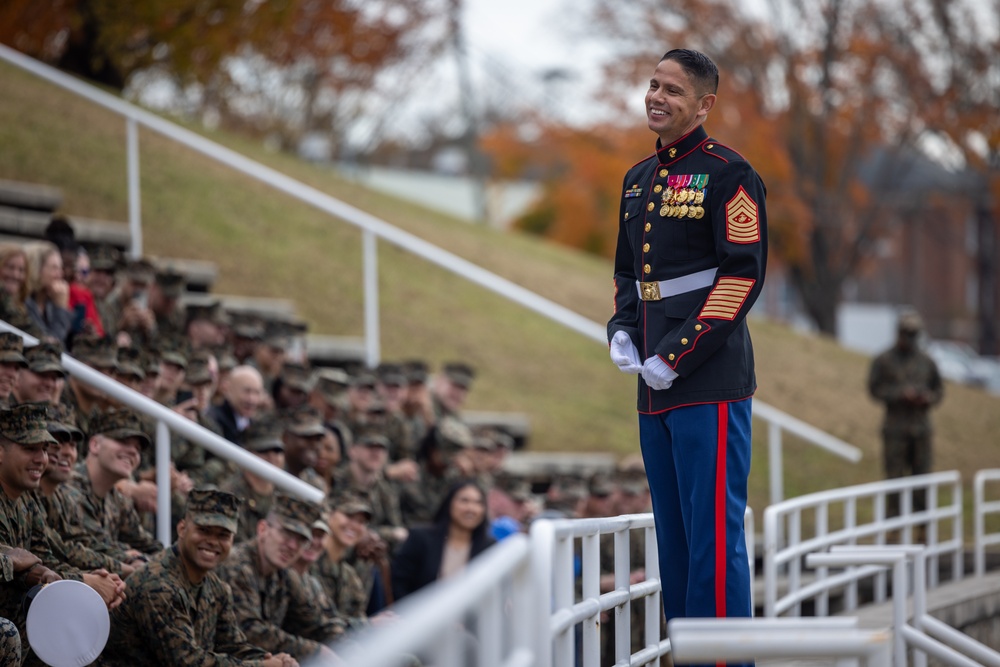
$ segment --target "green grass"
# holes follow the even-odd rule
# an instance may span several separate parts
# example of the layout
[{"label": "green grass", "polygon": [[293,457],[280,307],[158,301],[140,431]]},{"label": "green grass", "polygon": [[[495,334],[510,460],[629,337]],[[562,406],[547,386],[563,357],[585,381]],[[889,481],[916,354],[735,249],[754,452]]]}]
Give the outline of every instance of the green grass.
[{"label": "green grass", "polygon": [[[558,451],[609,451],[621,456],[637,451],[634,379],[618,373],[607,359],[607,349],[388,244],[379,243],[383,356],[388,359],[422,357],[435,364],[461,358],[480,369],[469,408],[520,411],[531,416],[531,448]],[[313,332],[359,336],[363,329],[360,233],[354,228],[147,131],[140,132],[143,234],[147,254],[212,260],[219,266],[218,292],[294,299]],[[856,466],[788,437],[784,451],[786,496],[880,479],[879,408],[864,392],[868,361],[821,337],[802,335],[769,321],[752,323],[758,366],[759,398],[864,450],[864,460]],[[0,65],[0,177],[58,186],[65,195],[65,212],[110,220],[126,220],[124,120],[5,65]],[[253,140],[220,132],[205,132],[206,136],[539,293],[600,323],[608,319],[611,302],[611,262],[521,235],[474,226],[361,187],[326,169],[265,150]],[[1000,401],[977,390],[949,385],[944,404],[936,413],[936,470],[959,469],[968,483],[976,469],[1000,466]],[[756,426],[750,502],[759,515],[768,499],[766,430]]]}]

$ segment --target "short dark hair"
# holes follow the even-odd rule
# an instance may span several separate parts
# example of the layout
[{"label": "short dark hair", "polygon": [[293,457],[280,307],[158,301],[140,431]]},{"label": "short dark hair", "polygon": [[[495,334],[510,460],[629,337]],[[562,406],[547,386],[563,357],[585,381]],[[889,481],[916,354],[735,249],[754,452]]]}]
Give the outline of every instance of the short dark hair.
[{"label": "short dark hair", "polygon": [[714,62],[707,56],[700,52],[688,49],[673,49],[664,54],[660,62],[667,60],[676,61],[694,82],[696,87],[703,93],[717,93],[719,77],[718,69]]}]

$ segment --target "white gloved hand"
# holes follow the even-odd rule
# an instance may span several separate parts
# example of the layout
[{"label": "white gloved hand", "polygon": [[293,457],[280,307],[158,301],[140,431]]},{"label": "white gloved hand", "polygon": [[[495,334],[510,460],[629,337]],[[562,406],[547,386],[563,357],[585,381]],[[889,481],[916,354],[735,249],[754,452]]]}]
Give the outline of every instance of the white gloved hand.
[{"label": "white gloved hand", "polygon": [[622,372],[630,374],[638,374],[642,369],[642,364],[636,348],[628,334],[624,331],[617,331],[611,340],[610,353],[611,359]]},{"label": "white gloved hand", "polygon": [[644,380],[649,387],[655,390],[665,390],[670,388],[674,379],[678,378],[678,374],[665,363],[660,356],[655,354],[646,360],[642,367],[641,373]]}]

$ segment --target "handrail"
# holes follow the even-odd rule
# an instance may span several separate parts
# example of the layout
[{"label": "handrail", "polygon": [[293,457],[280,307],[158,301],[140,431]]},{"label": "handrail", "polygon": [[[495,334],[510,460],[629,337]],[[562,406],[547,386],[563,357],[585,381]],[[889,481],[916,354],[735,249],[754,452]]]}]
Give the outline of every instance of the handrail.
[{"label": "handrail", "polygon": [[[230,461],[260,477],[272,482],[280,489],[306,500],[319,503],[326,497],[322,491],[205,428],[68,355],[64,352],[61,357],[62,364],[68,373],[125,405],[154,418],[173,431],[222,458]],[[159,494],[157,512],[157,537],[164,541],[164,525],[170,531],[169,470],[160,464],[162,459],[169,461],[169,440],[157,437],[157,482]],[[39,340],[0,319],[0,330],[16,333],[29,345],[36,345]],[[161,449],[167,453],[164,459]]]},{"label": "handrail", "polygon": [[[876,544],[883,545],[893,531],[898,531],[902,544],[912,544],[915,530],[923,530],[926,551],[932,562],[929,585],[937,586],[939,556],[950,555],[953,581],[963,576],[962,497],[961,476],[956,470],[862,484],[800,496],[766,508],[764,512],[764,616],[774,617],[788,611],[798,615],[800,602],[807,597],[816,599],[815,615],[827,615],[829,593],[846,584],[845,607],[849,611],[857,606],[857,579],[867,573],[860,571],[832,576],[822,567],[817,569],[816,580],[808,585],[802,584],[802,559],[812,552],[842,544],[857,545],[859,540],[874,540]],[[807,539],[802,534],[802,515],[808,511],[815,519],[815,534]],[[900,494],[899,516],[886,517],[886,499],[891,494]],[[912,511],[913,494],[918,491],[926,491],[926,510]],[[878,575],[875,587],[876,601],[884,600],[886,593],[885,577]],[[778,597],[779,573],[787,569],[787,592]],[[950,538],[942,541],[939,531],[943,522],[951,523]],[[831,516],[840,518],[844,525],[832,531],[828,526]],[[942,488],[950,491],[948,502],[939,507],[939,492]],[[859,516],[859,505],[872,509],[872,516]]]},{"label": "handrail", "polygon": [[1000,530],[988,534],[986,516],[991,515],[1000,515],[1000,499],[987,500],[987,484],[992,485],[1000,481],[1000,469],[986,469],[977,472],[974,479],[974,572],[977,577],[984,576],[986,569],[986,547],[1000,544]]},{"label": "handrail", "polygon": [[[366,300],[364,317],[366,333],[367,361],[372,367],[378,362],[378,323],[375,237],[379,237],[432,263],[552,320],[605,346],[607,342],[606,325],[596,322],[374,216],[207,139],[202,136],[1,44],[0,59],[126,118],[129,162],[129,212],[134,254],[141,245],[138,203],[138,158],[136,125],[141,125],[233,169],[363,230]],[[853,462],[861,460],[861,450],[760,401],[754,401],[752,407],[754,415],[770,423],[770,483],[772,503],[782,500],[781,431],[788,431],[808,442]]]},{"label": "handrail", "polygon": [[[430,663],[447,667],[469,664],[466,653],[475,647],[478,659],[474,664],[507,667],[537,664],[533,636],[538,631],[540,614],[531,580],[531,546],[526,535],[514,535],[489,548],[470,562],[465,570],[454,577],[437,582],[394,605],[395,620],[359,631],[343,649],[338,648],[339,659],[329,661],[313,660],[306,665],[350,665],[354,667],[387,667],[412,664],[413,653],[435,654]],[[470,614],[477,614],[476,622],[467,626],[464,622]]]}]

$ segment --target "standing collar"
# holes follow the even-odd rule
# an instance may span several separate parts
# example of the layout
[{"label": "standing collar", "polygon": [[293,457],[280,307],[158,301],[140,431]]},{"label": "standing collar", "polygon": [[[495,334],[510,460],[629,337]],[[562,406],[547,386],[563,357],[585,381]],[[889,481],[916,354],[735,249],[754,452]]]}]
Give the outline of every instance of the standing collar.
[{"label": "standing collar", "polygon": [[689,133],[667,146],[663,146],[660,139],[657,139],[656,146],[656,152],[659,163],[665,165],[669,165],[679,160],[693,152],[696,148],[709,138],[703,126],[700,125]]}]

